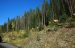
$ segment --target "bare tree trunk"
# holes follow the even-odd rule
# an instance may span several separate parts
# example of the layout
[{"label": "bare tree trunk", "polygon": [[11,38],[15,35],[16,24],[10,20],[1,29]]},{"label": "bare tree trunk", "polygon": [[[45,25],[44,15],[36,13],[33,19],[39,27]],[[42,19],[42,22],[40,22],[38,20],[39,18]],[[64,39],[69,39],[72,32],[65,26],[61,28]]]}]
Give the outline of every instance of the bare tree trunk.
[{"label": "bare tree trunk", "polygon": [[29,30],[29,22],[30,20],[28,15],[27,19],[28,17],[27,21],[28,19],[28,21],[27,25],[28,23],[27,28],[28,32]]},{"label": "bare tree trunk", "polygon": [[8,31],[8,22],[7,24],[7,33]]}]

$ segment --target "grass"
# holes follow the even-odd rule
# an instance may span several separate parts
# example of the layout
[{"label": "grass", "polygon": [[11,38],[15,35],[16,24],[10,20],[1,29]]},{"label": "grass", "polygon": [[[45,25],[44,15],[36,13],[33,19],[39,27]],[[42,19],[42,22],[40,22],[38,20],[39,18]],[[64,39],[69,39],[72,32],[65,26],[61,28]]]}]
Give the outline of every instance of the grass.
[{"label": "grass", "polygon": [[21,48],[75,48],[75,28],[67,29],[69,28],[61,28],[55,31],[47,31],[48,28],[50,29],[52,29],[48,27],[47,26],[44,30],[40,31],[39,32],[33,29],[32,31],[32,29],[28,32],[24,30],[20,30],[19,32],[14,31],[14,32],[3,33],[3,40],[8,43],[12,44]]}]

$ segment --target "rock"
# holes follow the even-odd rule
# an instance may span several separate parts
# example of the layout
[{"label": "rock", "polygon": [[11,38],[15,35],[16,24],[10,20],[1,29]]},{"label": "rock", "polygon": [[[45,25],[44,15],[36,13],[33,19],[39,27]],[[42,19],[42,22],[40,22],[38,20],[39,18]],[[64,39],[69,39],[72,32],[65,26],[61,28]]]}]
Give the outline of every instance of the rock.
[{"label": "rock", "polygon": [[1,35],[0,38],[0,42],[2,42],[3,41]]}]

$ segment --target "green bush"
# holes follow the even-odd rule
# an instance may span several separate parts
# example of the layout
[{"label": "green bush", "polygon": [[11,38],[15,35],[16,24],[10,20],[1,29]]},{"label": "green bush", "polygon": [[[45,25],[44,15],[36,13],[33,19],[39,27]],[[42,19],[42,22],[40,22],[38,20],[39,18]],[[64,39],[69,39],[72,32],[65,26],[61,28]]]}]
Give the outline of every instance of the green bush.
[{"label": "green bush", "polygon": [[23,36],[23,38],[25,38],[29,37],[29,31],[27,31]]}]

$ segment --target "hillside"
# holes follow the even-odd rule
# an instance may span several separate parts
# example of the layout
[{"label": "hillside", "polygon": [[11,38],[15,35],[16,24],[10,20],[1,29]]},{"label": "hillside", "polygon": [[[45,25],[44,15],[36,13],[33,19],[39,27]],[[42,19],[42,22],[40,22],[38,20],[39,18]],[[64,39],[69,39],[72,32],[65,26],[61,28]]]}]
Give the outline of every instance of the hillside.
[{"label": "hillside", "polygon": [[[5,44],[5,46],[9,46],[7,48],[11,45],[14,46],[15,46],[19,48],[75,48],[75,0],[40,0],[42,1],[36,0],[26,0],[28,1],[22,0],[12,0],[14,1],[10,0],[12,1],[0,1],[1,3],[1,8],[0,12],[1,10],[0,14],[1,12],[0,17],[1,15],[0,20],[0,41],[1,45],[0,46]],[[11,47],[14,48],[16,47]]]},{"label": "hillside", "polygon": [[57,30],[55,30],[55,31],[47,27],[44,27],[46,28],[41,31],[39,31],[34,29],[30,30],[27,34],[26,31],[22,30],[18,31],[20,32],[13,31],[15,32],[3,33],[3,35],[4,39],[3,37],[4,42],[6,42],[14,45],[20,48],[75,48],[75,28],[69,28],[71,29],[67,28],[61,28]]}]

